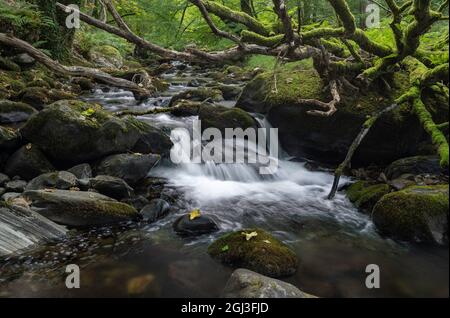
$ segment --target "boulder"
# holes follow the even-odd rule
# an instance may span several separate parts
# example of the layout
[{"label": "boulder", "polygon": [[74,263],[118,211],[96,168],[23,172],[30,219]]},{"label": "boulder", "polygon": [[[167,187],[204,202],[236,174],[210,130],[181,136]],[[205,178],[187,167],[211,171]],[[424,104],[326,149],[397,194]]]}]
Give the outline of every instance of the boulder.
[{"label": "boulder", "polygon": [[7,100],[0,100],[0,124],[8,124],[26,121],[29,117],[37,112],[37,110],[27,104],[14,102]]},{"label": "boulder", "polygon": [[69,190],[76,187],[78,183],[77,177],[73,174],[69,172],[65,171],[58,172],[52,172],[40,175],[29,182],[26,187],[26,191],[47,189],[52,189]]},{"label": "boulder", "polygon": [[3,70],[15,72],[20,72],[21,70],[20,66],[15,63],[11,60],[7,58],[0,56],[0,70]]},{"label": "boulder", "polygon": [[316,298],[315,296],[305,293],[293,285],[276,279],[270,278],[246,269],[238,269],[233,272],[222,293],[223,298],[245,298],[249,299],[270,298]]},{"label": "boulder", "polygon": [[24,191],[26,186],[27,186],[27,182],[22,180],[14,180],[6,182],[5,186],[6,192],[13,192],[20,193]]},{"label": "boulder", "polygon": [[134,207],[136,210],[141,211],[144,207],[150,203],[150,202],[148,199],[141,195],[137,195],[139,196],[136,196],[129,198],[122,199],[121,202],[128,204]]},{"label": "boulder", "polygon": [[123,199],[127,199],[133,196],[134,192],[133,188],[132,188],[122,179],[110,176],[99,175],[94,178],[90,179],[90,186],[94,189],[100,193],[115,199],[119,200]]},{"label": "boulder", "polygon": [[0,126],[0,150],[13,149],[17,149],[22,144],[21,137],[21,136],[19,132],[12,129]]},{"label": "boulder", "polygon": [[257,124],[253,117],[246,112],[238,108],[229,108],[221,106],[208,104],[202,104],[199,109],[199,120],[201,120],[202,130],[203,131],[209,128],[216,128],[220,130],[223,136],[225,136],[225,129],[228,128],[234,129],[238,128],[242,128],[244,131],[248,128],[257,128]]},{"label": "boulder", "polygon": [[22,194],[23,193],[11,192],[6,192],[1,196],[0,200],[1,199],[0,201],[10,202],[10,201],[20,197]]},{"label": "boulder", "polygon": [[57,102],[47,107],[39,113],[31,117],[21,131],[24,137],[38,146],[51,158],[65,164],[78,164],[101,158],[110,154],[127,152],[132,149],[141,136],[139,128],[131,122],[117,118],[106,112],[98,105],[89,104],[79,101],[66,100]]},{"label": "boulder", "polygon": [[17,100],[32,106],[37,109],[41,110],[47,105],[60,100],[70,99],[75,97],[75,95],[66,91],[58,89],[49,89],[45,87],[28,86],[21,91],[14,97],[16,101]]},{"label": "boulder", "polygon": [[2,173],[0,173],[0,186],[3,186],[6,182],[10,181],[10,180],[9,176],[6,175]]},{"label": "boulder", "polygon": [[[317,99],[323,101],[332,100],[327,90],[323,90],[324,84],[314,69],[280,72],[277,81],[277,89],[274,89],[273,74],[269,73],[260,74],[246,86],[237,103],[237,107],[241,108],[247,111],[266,114],[268,119],[272,126],[279,129],[279,138],[281,145],[286,152],[292,156],[311,159],[324,163],[335,164],[343,161],[350,145],[358,134],[369,116],[391,105],[397,97],[404,93],[408,82],[408,74],[396,73],[392,82],[392,90],[389,94],[375,88],[368,91],[363,91],[356,94],[348,90],[341,94],[342,100],[338,107],[338,111],[331,117],[310,116],[307,112],[312,109],[299,103],[299,99]],[[405,106],[388,113],[377,121],[360,146],[354,156],[352,161],[353,167],[366,166],[372,164],[383,165],[404,157],[417,153],[420,142],[426,135],[419,121],[415,115],[405,109]],[[443,104],[436,104],[435,114],[442,112]]]},{"label": "boulder", "polygon": [[369,182],[363,181],[358,181],[350,186],[346,191],[348,196],[349,200],[353,203],[363,212],[371,214],[373,208],[378,201],[385,195],[391,192],[391,187],[387,184],[373,184]]},{"label": "boulder", "polygon": [[208,234],[218,231],[219,229],[217,225],[210,217],[202,215],[196,218],[191,220],[190,215],[188,214],[178,218],[173,224],[173,228],[176,233],[182,236],[197,236],[201,235]]},{"label": "boulder", "polygon": [[120,154],[107,157],[104,159],[97,165],[96,170],[97,174],[113,176],[125,180],[128,184],[133,185],[146,178],[150,171],[160,159],[160,155],[125,154]]},{"label": "boulder", "polygon": [[169,154],[173,144],[169,136],[160,129],[149,125],[143,122],[137,120],[131,117],[125,119],[129,125],[133,125],[140,131],[140,135],[137,141],[131,151],[136,153],[147,154],[159,154],[162,156],[166,156]]},{"label": "boulder", "polygon": [[184,91],[172,97],[171,102],[170,100],[169,106],[175,105],[178,101],[182,100],[186,100],[202,102],[208,100],[215,102],[219,102],[224,100],[224,98],[221,91],[217,89],[209,88],[201,88],[197,89],[193,89]]},{"label": "boulder", "polygon": [[443,244],[448,244],[448,225],[449,203],[449,190],[448,185],[442,185],[438,186],[415,186],[409,187],[401,191],[392,193],[384,196],[375,206],[373,210],[373,220],[379,231],[383,234],[397,239],[415,242],[421,242]]},{"label": "boulder", "polygon": [[140,211],[140,212],[143,217],[144,221],[151,223],[155,222],[160,219],[168,215],[170,211],[170,205],[167,201],[160,199],[154,199]]},{"label": "boulder", "polygon": [[114,47],[107,45],[103,45],[99,46],[94,46],[88,53],[88,57],[90,61],[94,63],[96,67],[115,68],[121,68],[123,65],[123,59],[119,50]]},{"label": "boulder", "polygon": [[425,174],[435,175],[439,175],[444,172],[440,165],[440,158],[437,156],[415,156],[401,159],[396,161],[392,163],[387,167],[385,171],[385,175],[391,180],[396,179],[406,174],[416,175]]},{"label": "boulder", "polygon": [[213,258],[233,267],[250,269],[264,275],[277,278],[292,275],[297,271],[298,263],[297,255],[286,245],[268,233],[260,229],[248,229],[240,231],[234,232],[225,235],[214,242],[208,247],[208,252]]},{"label": "boulder", "polygon": [[224,99],[227,100],[235,100],[239,97],[243,90],[240,86],[236,85],[229,85],[221,84],[223,85],[214,86],[214,88],[220,90],[222,93]]},{"label": "boulder", "polygon": [[92,170],[90,165],[85,163],[86,164],[80,164],[73,167],[67,170],[69,172],[76,176],[76,178],[81,179],[87,179],[92,178]]},{"label": "boulder", "polygon": [[8,160],[5,167],[5,173],[11,177],[19,176],[25,180],[30,180],[42,174],[56,170],[39,148],[31,144],[27,145],[22,147],[14,153],[11,156]]},{"label": "boulder", "polygon": [[91,192],[70,191],[62,190],[52,190],[50,191],[42,190],[36,191],[28,191],[24,193],[24,197],[31,203],[31,209],[57,223],[69,226],[80,227],[92,226],[109,224],[139,219],[140,215],[133,207],[97,193]]}]

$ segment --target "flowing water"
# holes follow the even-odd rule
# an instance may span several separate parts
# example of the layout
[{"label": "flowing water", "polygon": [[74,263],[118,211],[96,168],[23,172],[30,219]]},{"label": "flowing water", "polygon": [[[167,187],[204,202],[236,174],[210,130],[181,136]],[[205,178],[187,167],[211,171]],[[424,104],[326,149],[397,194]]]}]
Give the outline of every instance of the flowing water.
[{"label": "flowing water", "polygon": [[[106,227],[88,231],[71,231],[65,239],[48,244],[30,252],[4,259],[0,269],[0,296],[115,297],[133,296],[152,297],[218,297],[233,270],[210,259],[206,251],[209,244],[225,232],[251,227],[259,227],[267,230],[292,247],[300,258],[299,272],[285,280],[309,293],[324,297],[448,297],[448,249],[444,248],[398,243],[379,236],[369,217],[358,212],[342,193],[332,201],[325,199],[334,178],[328,170],[309,170],[306,163],[293,161],[280,151],[279,171],[274,176],[261,176],[253,164],[219,164],[211,162],[200,164],[188,162],[176,166],[166,162],[150,172],[156,183],[163,184],[162,197],[174,204],[174,212],[166,218],[154,224],[125,224],[113,228]],[[165,105],[173,95],[188,88],[187,83],[194,79],[200,79],[205,82],[212,81],[201,72],[187,68],[182,78],[175,73],[164,74],[165,79],[171,84],[169,91],[138,106],[129,92],[101,87],[83,99],[100,103],[108,110],[115,111],[127,109],[142,110]],[[176,218],[195,208],[199,208],[219,224],[220,231],[211,235],[187,239],[178,237],[172,230],[172,224]],[[177,128],[190,128],[196,117],[178,118],[165,114],[138,117],[170,133]],[[81,290],[69,290],[64,286],[66,264],[78,264],[81,269]],[[378,264],[381,270],[381,289],[371,291],[365,287],[366,266],[370,264]],[[269,127],[262,117],[256,116],[261,126]],[[141,290],[135,286],[147,286]],[[233,107],[229,101],[226,106]]]}]

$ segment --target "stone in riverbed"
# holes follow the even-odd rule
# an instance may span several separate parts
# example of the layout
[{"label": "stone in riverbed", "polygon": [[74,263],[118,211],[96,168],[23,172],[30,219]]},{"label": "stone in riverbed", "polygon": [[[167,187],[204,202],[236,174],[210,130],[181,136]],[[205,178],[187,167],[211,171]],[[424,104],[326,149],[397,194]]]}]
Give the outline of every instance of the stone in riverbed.
[{"label": "stone in riverbed", "polygon": [[137,210],[139,211],[143,209],[145,206],[149,204],[149,200],[143,196],[142,195],[138,195],[130,198],[122,199],[121,202],[128,204],[132,206]]},{"label": "stone in riverbed", "polygon": [[19,176],[26,180],[30,180],[44,173],[50,172],[55,170],[53,166],[47,159],[40,149],[34,145],[30,144],[24,146],[11,155],[6,164],[5,169],[5,173],[11,177],[15,176]]},{"label": "stone in riverbed", "polygon": [[23,194],[24,198],[31,202],[31,209],[57,223],[75,227],[82,227],[111,224],[120,222],[140,219],[140,215],[133,207],[97,193],[91,192],[70,191],[60,190],[40,190],[36,191],[28,191]]},{"label": "stone in riverbed", "polygon": [[191,219],[189,214],[187,214],[178,218],[173,224],[173,228],[176,233],[182,236],[195,236],[212,233],[218,231],[219,229],[217,225],[210,217],[202,215],[192,220]]},{"label": "stone in riverbed", "polygon": [[6,182],[5,187],[6,191],[9,192],[13,192],[20,193],[24,191],[26,186],[27,186],[27,182],[22,180],[12,180],[14,181],[10,181]]},{"label": "stone in riverbed", "polygon": [[73,174],[79,179],[87,179],[92,178],[92,170],[90,165],[85,163],[86,164],[80,164],[73,167],[67,170],[69,172]]},{"label": "stone in riverbed", "polygon": [[385,195],[391,192],[391,187],[387,184],[373,184],[369,182],[363,181],[358,181],[350,186],[346,191],[348,196],[349,200],[353,203],[363,212],[371,214],[373,208],[378,201]]},{"label": "stone in riverbed", "polygon": [[440,165],[440,158],[437,156],[415,156],[401,159],[394,162],[389,165],[385,170],[385,174],[389,179],[393,180],[398,178],[406,174],[416,175],[423,174],[439,175],[444,172]]},{"label": "stone in riverbed", "polygon": [[17,149],[21,144],[21,135],[16,131],[12,129],[0,126],[0,150],[7,149]]},{"label": "stone in riverbed", "polygon": [[245,230],[230,233],[223,236],[211,244],[208,249],[208,253],[214,258],[227,265],[238,267],[247,268],[267,276],[278,278],[292,275],[297,271],[298,263],[297,255],[286,245],[268,233],[260,229],[247,229]]},{"label": "stone in riverbed", "polygon": [[448,185],[441,185],[439,186],[415,186],[409,187],[401,191],[392,193],[384,196],[375,206],[373,210],[373,220],[379,231],[383,234],[402,240],[418,242],[434,243],[448,245],[448,224],[449,202],[449,190]]},{"label": "stone in riverbed", "polygon": [[134,190],[122,179],[110,176],[99,175],[94,178],[90,179],[90,186],[97,191],[102,194],[118,200],[131,198],[134,194]]},{"label": "stone in riverbed", "polygon": [[150,171],[156,164],[160,160],[160,156],[151,154],[147,155],[137,154],[119,154],[110,156],[104,159],[97,165],[96,170],[97,174],[113,176],[125,180],[128,184],[133,185],[146,178]]},{"label": "stone in riverbed", "polygon": [[2,173],[0,173],[0,186],[3,186],[6,182],[10,181],[10,178],[6,175]]},{"label": "stone in riverbed", "polygon": [[234,129],[237,128],[242,128],[244,131],[248,128],[257,128],[257,124],[253,117],[246,112],[241,109],[237,108],[229,108],[217,105],[206,104],[202,104],[199,109],[199,118],[201,121],[202,127],[202,131],[203,131],[209,128],[215,128],[219,129],[225,138],[225,130],[228,128]]},{"label": "stone in riverbed", "polygon": [[7,100],[0,100],[0,124],[8,124],[26,121],[29,117],[37,112],[37,110],[27,104],[14,102]]},{"label": "stone in riverbed", "polygon": [[150,223],[156,222],[157,220],[162,218],[166,216],[170,211],[170,205],[167,201],[160,199],[154,199],[140,211],[140,212],[143,217],[144,221],[146,221]]},{"label": "stone in riverbed", "polygon": [[7,202],[17,198],[21,196],[21,193],[11,192],[7,192],[1,195],[1,201],[3,201]]},{"label": "stone in riverbed", "polygon": [[169,108],[174,105],[181,100],[186,100],[202,102],[206,100],[210,100],[214,102],[219,102],[224,100],[221,90],[210,88],[201,88],[195,89],[187,90],[178,94],[173,96],[169,104]]},{"label": "stone in riverbed", "polygon": [[26,188],[27,191],[36,190],[51,189],[51,188],[63,190],[68,190],[77,186],[78,181],[75,175],[69,172],[65,171],[58,172],[52,172],[40,175],[29,182]]},{"label": "stone in riverbed", "polygon": [[238,269],[233,272],[222,293],[222,298],[299,298],[316,298],[315,296],[305,293],[293,285],[276,279],[270,278],[246,269]]}]

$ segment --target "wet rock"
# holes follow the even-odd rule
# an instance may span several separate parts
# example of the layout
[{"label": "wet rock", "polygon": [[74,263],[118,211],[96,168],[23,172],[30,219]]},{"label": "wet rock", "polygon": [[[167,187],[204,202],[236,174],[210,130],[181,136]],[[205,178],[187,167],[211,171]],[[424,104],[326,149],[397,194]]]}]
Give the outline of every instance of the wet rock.
[{"label": "wet rock", "polygon": [[39,146],[49,157],[65,164],[78,164],[101,158],[112,153],[123,153],[132,149],[141,136],[139,129],[128,121],[117,118],[106,112],[98,105],[89,104],[79,101],[66,100],[52,104],[36,115],[31,118],[21,130],[24,137]]},{"label": "wet rock", "polygon": [[248,229],[227,234],[217,240],[209,246],[208,252],[213,258],[218,260],[227,265],[240,268],[240,267],[252,270],[264,275],[277,278],[292,275],[297,271],[298,263],[297,255],[286,245],[268,233],[260,229]]},{"label": "wet rock", "polygon": [[373,220],[378,229],[382,234],[402,240],[417,242],[422,242],[442,244],[448,244],[448,230],[449,190],[448,185],[443,185],[439,186],[413,186],[401,191],[392,193],[384,196],[375,206],[373,210]]},{"label": "wet rock", "polygon": [[21,196],[23,194],[19,193],[11,192],[6,192],[1,196],[1,200],[7,202],[8,202]]},{"label": "wet rock", "polygon": [[69,172],[65,171],[58,172],[52,172],[40,175],[29,182],[26,188],[27,191],[36,190],[49,189],[53,189],[68,190],[74,188],[78,185],[78,181],[75,175]]},{"label": "wet rock", "polygon": [[210,217],[206,216],[200,216],[192,220],[191,219],[189,214],[180,217],[174,222],[173,227],[174,231],[178,234],[182,236],[197,236],[205,234],[209,234],[218,231],[219,229],[217,225]]},{"label": "wet rock", "polygon": [[160,219],[163,218],[169,214],[170,210],[170,204],[164,200],[160,199],[154,199],[140,211],[140,212],[143,217],[144,221],[151,223],[155,222]]},{"label": "wet rock", "polygon": [[408,177],[402,177],[389,181],[388,182],[391,187],[398,191],[402,190],[410,186],[415,185],[415,181],[407,178]]},{"label": "wet rock", "polygon": [[133,207],[97,193],[91,192],[57,190],[47,191],[42,189],[37,191],[28,191],[24,193],[24,197],[31,202],[31,209],[57,223],[70,226],[79,227],[102,225],[132,220],[136,220],[140,218],[139,214]]},{"label": "wet rock", "polygon": [[0,198],[5,192],[6,194],[6,189],[2,187],[0,187]]},{"label": "wet rock", "polygon": [[113,155],[106,158],[101,161],[96,168],[97,174],[113,176],[125,180],[128,184],[133,185],[146,178],[150,171],[160,159],[160,155],[123,154],[119,154],[117,155]]},{"label": "wet rock", "polygon": [[131,151],[136,153],[147,154],[158,154],[162,156],[166,156],[169,154],[173,144],[169,136],[162,131],[162,130],[139,121],[130,117],[126,120],[129,125],[134,125],[139,131],[139,137],[137,141]]},{"label": "wet rock", "polygon": [[417,175],[421,174],[425,174],[438,175],[444,172],[440,165],[440,158],[437,156],[415,156],[401,159],[396,161],[392,163],[387,167],[385,171],[385,175],[391,180],[396,179],[405,174]]},{"label": "wet rock", "polygon": [[305,293],[293,285],[282,281],[267,277],[252,271],[245,269],[238,269],[233,272],[222,293],[222,298],[315,298],[317,297]]},{"label": "wet rock", "polygon": [[21,138],[20,134],[16,131],[15,130],[0,126],[0,149],[15,149],[21,146]]},{"label": "wet rock", "polygon": [[37,110],[27,104],[14,102],[7,100],[0,100],[0,124],[8,124],[26,121],[29,117],[37,112]]},{"label": "wet rock", "polygon": [[175,105],[178,101],[182,100],[186,100],[202,102],[208,100],[215,102],[219,102],[224,100],[222,93],[220,90],[208,88],[198,88],[200,89],[187,90],[180,93],[172,97],[171,102],[170,100],[169,106]]},{"label": "wet rock", "polygon": [[370,182],[362,181],[358,181],[350,186],[346,191],[348,196],[349,200],[353,203],[363,212],[367,213],[371,213],[373,208],[378,201],[385,195],[391,192],[391,187],[387,184],[374,184]]},{"label": "wet rock", "polygon": [[89,51],[88,56],[90,61],[94,63],[97,67],[114,68],[121,68],[123,64],[123,59],[120,53],[120,51],[113,47],[108,45],[102,45],[100,46],[95,46]]},{"label": "wet rock", "polygon": [[235,100],[239,97],[243,90],[240,86],[234,85],[218,85],[220,86],[216,86],[215,88],[221,91],[224,99],[227,100]]},{"label": "wet rock", "polygon": [[73,167],[67,170],[69,172],[76,176],[79,179],[87,179],[92,178],[92,170],[90,165],[85,163],[86,164],[80,164]]},{"label": "wet rock", "polygon": [[24,191],[26,186],[27,186],[27,182],[22,180],[12,180],[14,181],[10,181],[6,182],[5,187],[6,191],[9,192],[13,192],[20,193]]},{"label": "wet rock", "polygon": [[134,207],[136,210],[141,211],[144,207],[150,203],[149,200],[141,195],[139,195],[137,196],[125,199],[122,199],[121,202],[128,204]]},{"label": "wet rock", "polygon": [[5,169],[5,173],[11,177],[15,176],[19,176],[25,180],[30,180],[42,174],[55,170],[51,163],[47,159],[40,149],[34,145],[30,144],[24,146],[11,155],[6,164]]},{"label": "wet rock", "polygon": [[113,198],[119,200],[132,197],[134,194],[134,190],[122,179],[110,176],[99,175],[94,178],[90,180],[90,186],[94,189],[100,193]]},{"label": "wet rock", "polygon": [[6,175],[2,173],[0,173],[0,186],[3,186],[6,182],[10,181],[10,178]]},{"label": "wet rock", "polygon": [[202,131],[203,131],[209,128],[215,128],[219,129],[225,138],[225,129],[228,128],[234,129],[237,128],[242,128],[244,131],[248,128],[257,128],[256,121],[249,114],[242,110],[238,108],[234,108],[230,109],[226,107],[208,104],[202,104],[199,109],[199,118],[201,121],[202,127]]},{"label": "wet rock", "polygon": [[88,91],[94,89],[95,85],[92,81],[92,80],[86,78],[80,77],[74,77],[76,78],[72,78],[72,83],[73,83],[80,86],[81,90]]}]

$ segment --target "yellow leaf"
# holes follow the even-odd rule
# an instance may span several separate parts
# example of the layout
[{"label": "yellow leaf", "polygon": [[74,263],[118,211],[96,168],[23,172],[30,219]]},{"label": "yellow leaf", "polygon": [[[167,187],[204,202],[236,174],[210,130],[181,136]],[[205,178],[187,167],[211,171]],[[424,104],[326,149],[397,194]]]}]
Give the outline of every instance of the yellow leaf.
[{"label": "yellow leaf", "polygon": [[267,244],[271,244],[272,243],[268,240],[264,240],[263,242]]},{"label": "yellow leaf", "polygon": [[197,218],[201,216],[201,213],[199,209],[197,209],[193,210],[191,213],[190,211],[189,218],[191,221],[196,219]]},{"label": "yellow leaf", "polygon": [[87,117],[91,117],[95,112],[96,111],[92,108],[90,108],[86,110],[81,113],[81,115]]},{"label": "yellow leaf", "polygon": [[247,233],[243,232],[242,235],[244,235],[247,241],[251,240],[254,237],[258,236],[258,233],[256,232]]}]

